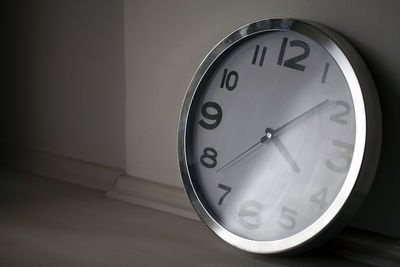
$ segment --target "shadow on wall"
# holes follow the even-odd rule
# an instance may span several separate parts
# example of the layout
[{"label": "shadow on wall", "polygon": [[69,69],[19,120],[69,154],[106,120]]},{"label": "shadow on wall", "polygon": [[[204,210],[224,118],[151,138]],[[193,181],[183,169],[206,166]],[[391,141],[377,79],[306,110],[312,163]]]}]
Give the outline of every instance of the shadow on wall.
[{"label": "shadow on wall", "polygon": [[400,89],[399,85],[400,81],[398,73],[391,66],[400,64],[393,59],[393,62],[381,62],[385,59],[385,55],[380,55],[378,50],[373,47],[368,47],[364,44],[353,42],[367,64],[374,78],[380,99],[382,114],[382,124],[383,128],[381,156],[374,182],[367,198],[364,204],[352,225],[368,230],[375,229],[382,233],[386,233],[400,237],[400,213],[397,211],[400,204],[400,178],[399,174],[400,128],[399,120],[400,118]]},{"label": "shadow on wall", "polygon": [[2,10],[6,34],[2,42],[2,59],[5,59],[5,79],[2,79],[1,102],[0,122],[2,126],[0,141],[20,146],[25,146],[83,160],[120,168],[125,168],[125,89],[123,35],[123,1],[48,1],[40,0],[35,2],[25,1],[9,1]]}]

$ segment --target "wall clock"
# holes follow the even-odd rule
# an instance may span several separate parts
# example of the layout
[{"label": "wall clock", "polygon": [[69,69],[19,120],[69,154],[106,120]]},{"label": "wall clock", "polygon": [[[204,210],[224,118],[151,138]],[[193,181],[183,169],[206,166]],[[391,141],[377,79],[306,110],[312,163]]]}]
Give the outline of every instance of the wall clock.
[{"label": "wall clock", "polygon": [[254,22],[238,29],[219,42],[201,63],[190,84],[182,108],[178,133],[178,157],[183,184],[192,205],[203,222],[223,240],[243,250],[259,253],[297,252],[312,248],[325,241],[345,226],[358,209],[373,180],[379,156],[381,132],[380,110],[378,98],[372,77],[360,56],[348,42],[334,31],[316,23],[292,19],[271,19]]}]

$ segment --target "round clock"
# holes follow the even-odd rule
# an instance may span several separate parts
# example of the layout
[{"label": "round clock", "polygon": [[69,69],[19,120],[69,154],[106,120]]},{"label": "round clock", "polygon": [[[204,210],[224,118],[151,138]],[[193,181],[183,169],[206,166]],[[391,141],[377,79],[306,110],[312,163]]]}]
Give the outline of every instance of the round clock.
[{"label": "round clock", "polygon": [[380,152],[381,125],[379,102],[373,80],[360,56],[348,42],[332,30],[316,23],[292,19],[270,19],[255,22],[240,28],[229,35],[216,45],[203,61],[191,81],[182,108],[178,133],[178,155],[181,174],[186,192],[195,210],[203,222],[223,240],[243,250],[260,253],[296,252],[314,247],[325,241],[345,226],[358,209],[373,180]]}]

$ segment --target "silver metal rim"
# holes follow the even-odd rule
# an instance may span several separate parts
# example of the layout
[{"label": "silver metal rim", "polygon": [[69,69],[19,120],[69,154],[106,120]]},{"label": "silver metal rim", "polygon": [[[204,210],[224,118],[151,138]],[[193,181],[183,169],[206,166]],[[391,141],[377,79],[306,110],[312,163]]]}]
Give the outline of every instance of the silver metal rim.
[{"label": "silver metal rim", "polygon": [[[178,160],[183,183],[187,194],[192,205],[199,216],[208,227],[225,241],[239,248],[250,252],[261,253],[278,253],[292,250],[307,243],[328,227],[339,213],[343,213],[343,209],[350,196],[360,192],[354,192],[357,180],[363,160],[365,150],[367,130],[365,103],[360,81],[364,79],[369,83],[373,80],[369,77],[360,77],[360,75],[369,75],[360,57],[351,58],[350,63],[348,51],[356,53],[350,44],[339,38],[335,38],[334,32],[317,24],[293,19],[269,19],[251,23],[236,30],[230,34],[214,47],[201,63],[194,76],[188,88],[182,107],[178,130]],[[244,238],[230,232],[222,226],[210,215],[198,196],[192,182],[193,178],[189,172],[186,154],[186,138],[189,113],[194,96],[202,79],[215,60],[226,50],[240,41],[252,35],[271,31],[293,31],[306,36],[316,42],[322,47],[335,59],[342,71],[349,85],[354,104],[356,124],[356,134],[353,158],[345,181],[338,195],[324,214],[312,224],[301,232],[287,238],[271,241],[257,241]]]}]

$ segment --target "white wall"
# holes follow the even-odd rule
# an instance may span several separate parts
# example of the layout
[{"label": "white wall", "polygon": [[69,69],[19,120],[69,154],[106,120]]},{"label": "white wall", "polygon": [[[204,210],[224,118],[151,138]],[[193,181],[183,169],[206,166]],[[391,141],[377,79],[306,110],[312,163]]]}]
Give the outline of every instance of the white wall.
[{"label": "white wall", "polygon": [[125,48],[127,92],[126,99],[127,171],[130,175],[175,186],[181,186],[176,157],[177,143],[176,133],[181,102],[191,78],[202,59],[219,40],[238,27],[258,19],[281,16],[309,19],[325,24],[337,30],[347,37],[363,55],[375,78],[383,106],[384,135],[382,157],[376,181],[365,206],[356,220],[355,226],[389,234],[395,233],[399,236],[400,215],[390,206],[400,202],[400,181],[397,168],[400,130],[398,120],[400,97],[400,74],[399,32],[400,19],[398,15],[399,1],[338,1],[318,0],[222,1],[171,1],[126,1],[124,10],[125,20]]},{"label": "white wall", "polygon": [[7,47],[2,52],[8,59],[6,66],[7,83],[1,94],[1,125],[5,127],[0,133],[3,142],[48,151],[70,157],[121,168],[125,168],[125,92],[123,46],[123,1],[42,1],[15,1],[5,4],[3,19],[8,26],[9,32],[1,43]]}]

